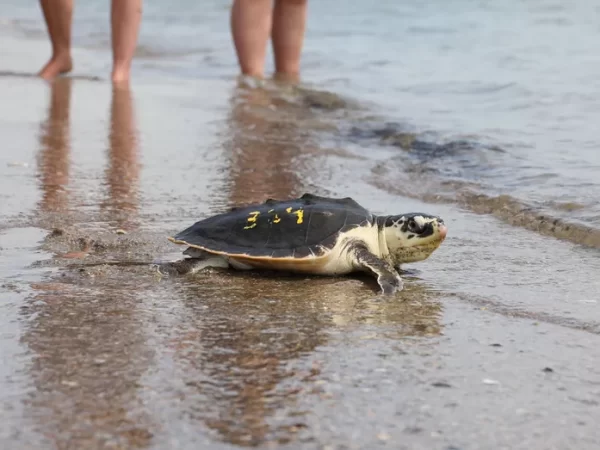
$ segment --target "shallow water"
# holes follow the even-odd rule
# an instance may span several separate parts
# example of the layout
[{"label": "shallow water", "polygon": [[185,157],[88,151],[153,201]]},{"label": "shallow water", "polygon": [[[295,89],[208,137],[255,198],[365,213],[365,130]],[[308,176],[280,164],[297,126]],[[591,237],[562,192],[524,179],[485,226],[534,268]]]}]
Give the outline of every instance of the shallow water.
[{"label": "shallow water", "polygon": [[[290,443],[289,448],[571,448],[597,448],[599,440],[598,338],[600,326],[597,238],[593,194],[595,188],[593,144],[593,98],[570,96],[570,130],[557,128],[568,92],[580,92],[595,63],[581,41],[595,11],[540,2],[520,3],[511,10],[488,2],[422,3],[420,7],[383,3],[367,11],[342,9],[333,1],[312,6],[305,76],[319,91],[278,86],[251,89],[238,86],[227,34],[225,5],[200,8],[176,2],[169,14],[149,4],[133,90],[112,90],[107,78],[105,3],[76,6],[77,76],[48,84],[31,76],[46,55],[36,8],[1,2],[2,36],[9,65],[0,77],[0,136],[0,308],[2,312],[0,391],[3,448],[232,448]],[[428,261],[411,265],[405,288],[393,301],[376,301],[374,281],[362,278],[277,277],[214,271],[188,278],[159,277],[150,262],[179,258],[181,249],[164,238],[207,215],[237,204],[306,193],[351,197],[380,214],[420,210],[443,216],[450,236]],[[562,51],[590,64],[579,64],[572,84],[561,82],[574,66],[559,65],[539,33],[548,26],[566,30],[572,39],[561,41]],[[339,17],[325,32],[319,14],[328,11]],[[151,29],[159,23],[168,39],[158,41]],[[504,63],[506,47],[516,60]],[[349,29],[359,31],[348,46]],[[324,90],[354,94],[345,98]],[[580,182],[569,188],[570,175]]]}]

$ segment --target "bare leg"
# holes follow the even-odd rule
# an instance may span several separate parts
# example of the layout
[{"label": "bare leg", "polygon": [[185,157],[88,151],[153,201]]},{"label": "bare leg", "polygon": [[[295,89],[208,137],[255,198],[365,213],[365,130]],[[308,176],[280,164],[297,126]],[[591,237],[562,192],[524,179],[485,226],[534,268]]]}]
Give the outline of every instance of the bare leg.
[{"label": "bare leg", "polygon": [[272,0],[234,0],[231,11],[231,31],[240,67],[243,74],[258,77],[264,76],[264,66],[267,44],[271,30],[272,16]]},{"label": "bare leg", "polygon": [[300,71],[300,62],[306,25],[307,9],[307,0],[276,0],[273,16],[272,41],[275,60],[276,75],[282,77],[292,79],[297,79]]},{"label": "bare leg", "polygon": [[51,42],[52,48],[52,54],[51,58],[37,75],[48,80],[54,78],[60,74],[68,72],[72,70],[72,61],[70,53],[71,39],[71,28],[73,9],[73,0],[40,0],[41,6]]},{"label": "bare leg", "polygon": [[131,64],[137,43],[142,12],[142,0],[112,0],[111,7],[111,24],[112,40],[113,62],[112,81],[117,83],[129,81]]}]

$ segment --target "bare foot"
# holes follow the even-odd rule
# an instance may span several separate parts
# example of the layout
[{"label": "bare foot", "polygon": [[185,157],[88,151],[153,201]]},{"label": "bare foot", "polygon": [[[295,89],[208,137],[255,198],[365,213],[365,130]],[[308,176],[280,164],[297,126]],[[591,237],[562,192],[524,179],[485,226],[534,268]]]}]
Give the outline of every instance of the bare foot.
[{"label": "bare foot", "polygon": [[71,57],[69,54],[53,56],[40,71],[37,75],[47,80],[50,80],[61,74],[67,73],[71,71],[73,66]]}]

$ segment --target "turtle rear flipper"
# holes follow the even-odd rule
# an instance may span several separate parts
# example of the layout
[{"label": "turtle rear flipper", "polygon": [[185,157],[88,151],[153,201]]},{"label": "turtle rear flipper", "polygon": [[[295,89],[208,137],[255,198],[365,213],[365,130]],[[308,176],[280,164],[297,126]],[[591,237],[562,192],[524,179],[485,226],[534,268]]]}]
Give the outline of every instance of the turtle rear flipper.
[{"label": "turtle rear flipper", "polygon": [[185,250],[182,253],[192,258],[200,258],[205,259],[210,257],[215,255],[213,255],[206,251],[195,247],[190,246]]},{"label": "turtle rear flipper", "polygon": [[159,273],[172,276],[194,274],[207,268],[229,268],[229,262],[223,256],[209,253],[200,249],[190,247],[182,253],[191,256],[178,261],[162,263],[156,265]]}]

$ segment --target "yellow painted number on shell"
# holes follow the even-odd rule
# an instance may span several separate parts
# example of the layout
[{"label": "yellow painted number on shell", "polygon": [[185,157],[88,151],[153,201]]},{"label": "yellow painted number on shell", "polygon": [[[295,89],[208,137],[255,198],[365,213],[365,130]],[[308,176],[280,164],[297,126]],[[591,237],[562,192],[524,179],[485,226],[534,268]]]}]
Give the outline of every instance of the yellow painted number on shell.
[{"label": "yellow painted number on shell", "polygon": [[290,207],[289,206],[286,210],[287,213],[293,214],[297,216],[297,224],[301,224],[303,221],[303,217],[304,211],[301,209],[295,210],[297,211],[292,211],[292,208]]},{"label": "yellow painted number on shell", "polygon": [[304,211],[302,210],[298,210],[293,213],[297,215],[297,224],[301,224],[303,221],[303,217]]},{"label": "yellow painted number on shell", "polygon": [[[275,218],[273,219],[273,223],[279,223],[281,220],[278,216],[276,212],[275,214]],[[274,209],[271,209],[267,212],[270,213],[274,212]]]},{"label": "yellow painted number on shell", "polygon": [[245,229],[250,229],[256,227],[257,223],[256,224],[257,218],[260,213],[259,211],[254,211],[249,213],[250,217],[248,217],[247,222],[249,223],[248,225],[243,228]]}]

